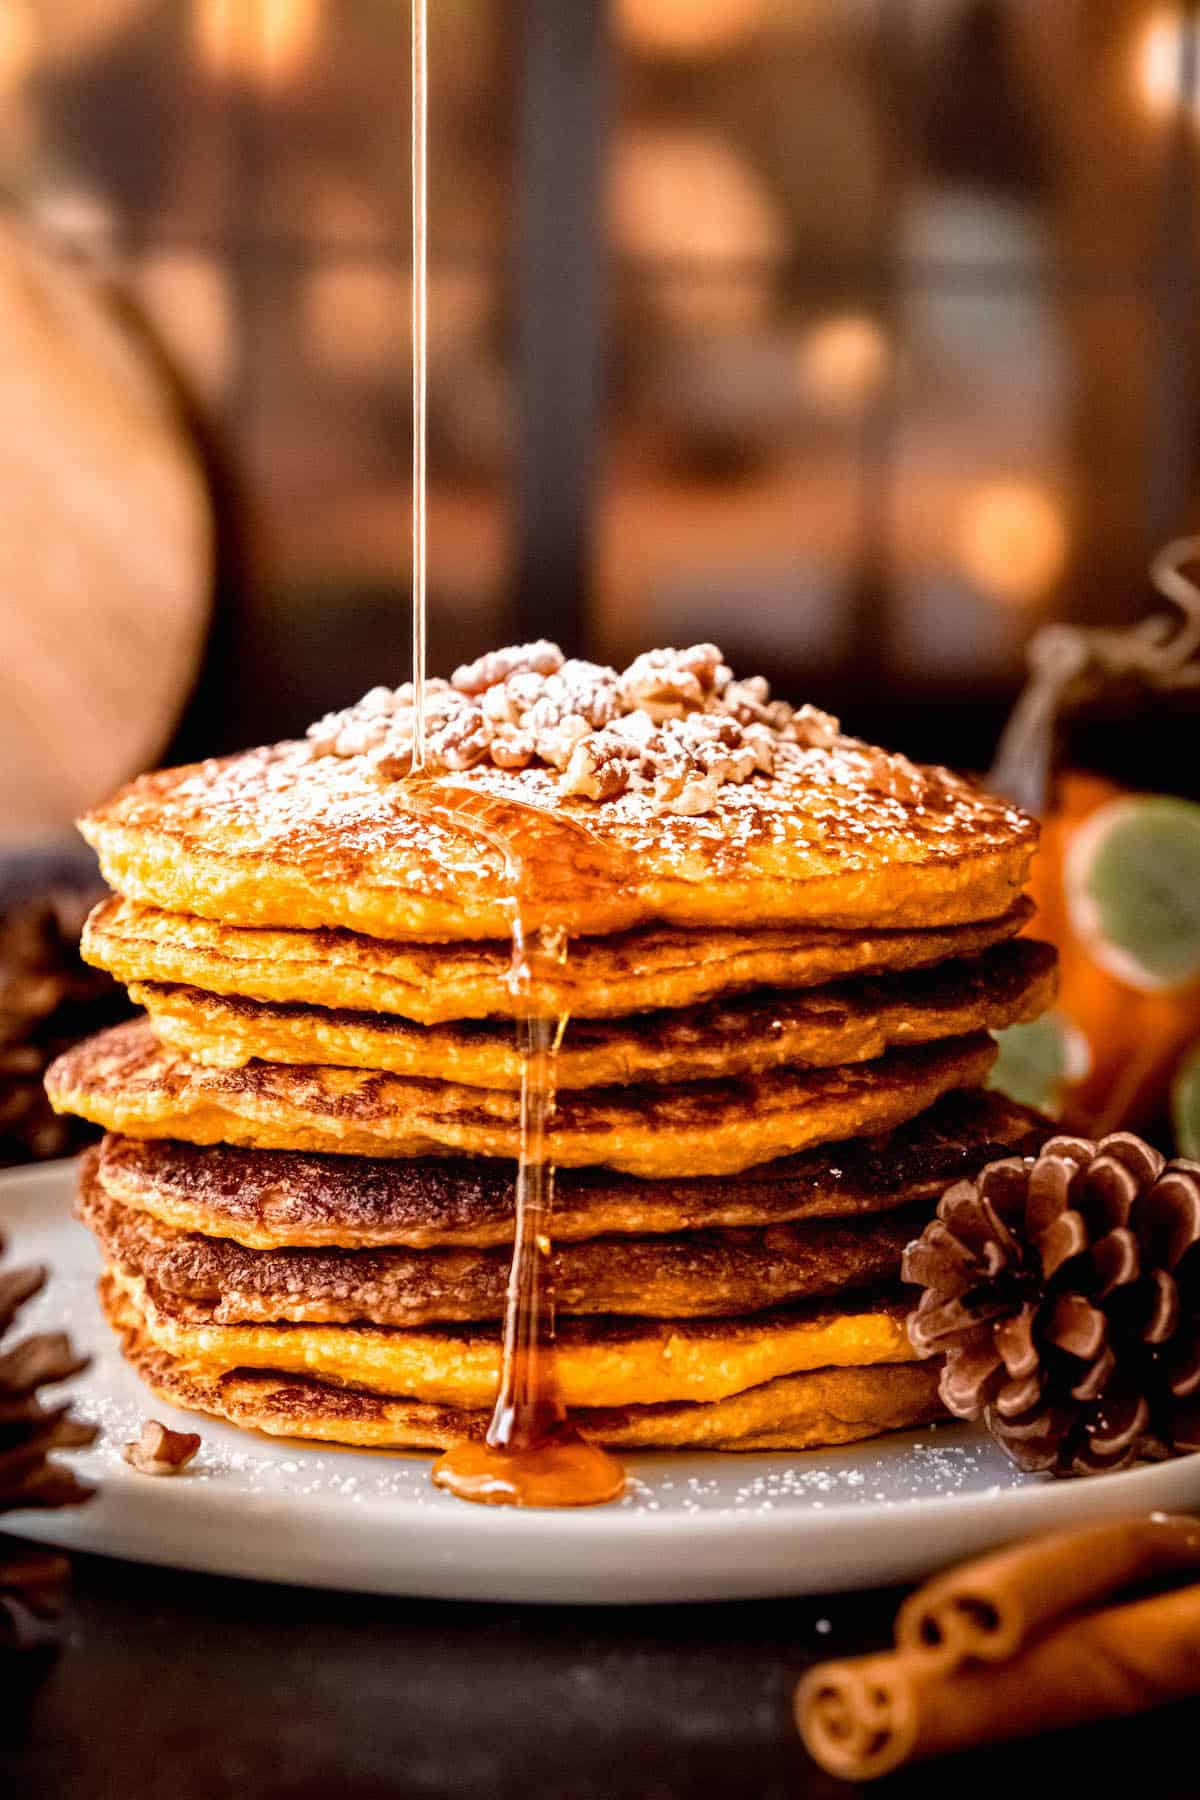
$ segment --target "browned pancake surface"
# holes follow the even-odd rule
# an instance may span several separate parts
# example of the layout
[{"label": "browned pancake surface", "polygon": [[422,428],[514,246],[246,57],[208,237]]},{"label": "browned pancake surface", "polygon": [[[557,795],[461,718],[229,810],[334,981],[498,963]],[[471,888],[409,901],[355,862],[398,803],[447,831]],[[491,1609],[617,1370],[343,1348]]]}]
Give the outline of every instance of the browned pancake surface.
[{"label": "browned pancake surface", "polygon": [[[879,752],[842,743],[781,754],[775,774],[720,788],[713,810],[694,816],[663,813],[637,792],[598,802],[562,796],[556,771],[538,765],[510,772],[482,763],[453,777],[458,792],[521,809],[526,926],[564,927],[572,936],[619,931],[658,920],[684,926],[820,924],[838,927],[925,927],[998,917],[1013,906],[1025,882],[1038,827],[1018,810],[945,770],[907,771],[905,781],[878,783]],[[503,853],[457,825],[414,816],[364,756],[315,755],[307,743],[288,743],[142,777],[81,822],[112,888],[134,900],[177,912],[248,926],[342,927],[385,939],[447,940],[509,937],[511,883]],[[585,858],[602,872],[584,874],[579,827],[592,847]]]},{"label": "browned pancake surface", "polygon": [[[1032,1020],[1044,1012],[1054,999],[1056,954],[1051,946],[1022,938],[979,956],[907,975],[794,992],[768,990],[699,1007],[639,1014],[620,1020],[571,1020],[555,1060],[558,1090],[743,1077],[795,1066],[828,1067],[876,1059],[892,1047],[936,1041]],[[139,982],[130,989],[134,1002],[146,1007],[159,1040],[182,1054],[215,1067],[237,1067],[252,1061],[361,1068],[494,1089],[520,1089],[522,1059],[514,1028],[503,1023],[462,1021],[427,1028],[393,1016],[297,1005],[273,1005],[181,987]]]},{"label": "browned pancake surface", "polygon": [[[394,1014],[429,1026],[456,1019],[512,1018],[517,1004],[510,984],[511,948],[500,942],[393,943],[338,929],[252,928],[169,912],[115,896],[96,907],[84,931],[82,954],[124,982],[158,982],[265,1001]],[[916,969],[977,954],[1021,931],[1033,913],[1024,897],[999,918],[938,928],[836,930],[830,927],[689,929],[655,925],[602,937],[575,938],[565,963],[545,966],[539,972],[537,1000],[551,1017],[610,1017],[697,1004],[762,987],[809,988],[850,977]]]},{"label": "browned pancake surface", "polygon": [[[108,1136],[99,1150],[98,1180],[108,1195],[177,1229],[235,1240],[247,1247],[507,1246],[513,1233],[513,1165],[482,1159],[383,1160]],[[675,1233],[715,1227],[764,1227],[805,1219],[869,1215],[937,1198],[950,1183],[1007,1154],[1033,1155],[1053,1126],[997,1093],[970,1088],[949,1094],[917,1119],[881,1136],[831,1144],[731,1176],[644,1181],[601,1169],[561,1170],[556,1187],[555,1238],[559,1245],[617,1233]]]},{"label": "browned pancake surface", "polygon": [[[576,1416],[587,1434],[614,1447],[732,1450],[802,1449],[847,1442],[924,1423],[941,1415],[937,1364],[899,1363],[851,1368],[824,1368],[779,1378],[714,1402],[641,1405],[583,1411]],[[371,1394],[294,1375],[239,1369],[217,1374],[186,1363],[154,1346],[128,1297],[107,1279],[101,1289],[104,1310],[121,1337],[124,1353],[151,1389],[164,1401],[272,1435],[366,1447],[441,1449],[464,1437],[482,1437],[490,1412]]]},{"label": "browned pancake surface", "polygon": [[[208,1068],[160,1048],[147,1021],[139,1020],[103,1033],[70,1050],[49,1069],[45,1086],[54,1106],[128,1135],[401,1157],[450,1152],[515,1158],[520,1144],[518,1095],[349,1069],[252,1063],[233,1070]],[[997,1049],[986,1033],[892,1052],[873,1062],[822,1070],[784,1070],[746,1080],[634,1086],[560,1095],[550,1134],[550,1152],[561,1167],[603,1165],[641,1176],[729,1173],[859,1131],[884,1130],[915,1116],[944,1092],[985,1079]]]},{"label": "browned pancake surface", "polygon": [[[508,1249],[249,1250],[231,1241],[178,1232],[107,1197],[95,1178],[94,1154],[84,1167],[79,1212],[111,1261],[144,1281],[149,1292],[193,1323],[306,1322],[411,1326],[433,1322],[499,1319],[504,1311],[510,1253]],[[757,1230],[711,1231],[656,1238],[603,1238],[557,1247],[552,1261],[558,1314],[618,1314],[662,1319],[747,1314],[795,1300],[898,1279],[902,1251],[928,1220],[926,1206],[863,1221],[822,1221]]]}]

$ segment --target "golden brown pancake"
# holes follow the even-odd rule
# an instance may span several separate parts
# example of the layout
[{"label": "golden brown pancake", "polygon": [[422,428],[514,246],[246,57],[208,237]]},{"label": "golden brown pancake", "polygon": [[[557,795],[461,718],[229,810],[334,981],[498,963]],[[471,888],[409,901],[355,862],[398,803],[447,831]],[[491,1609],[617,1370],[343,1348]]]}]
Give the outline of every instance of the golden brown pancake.
[{"label": "golden brown pancake", "polygon": [[[208,1068],[159,1047],[146,1020],[134,1020],[77,1045],[53,1064],[45,1080],[53,1106],[127,1135],[352,1154],[411,1157],[446,1152],[516,1158],[519,1146],[519,1097],[513,1094],[402,1078],[376,1072],[255,1062],[234,1070]],[[590,1090],[560,1096],[550,1136],[551,1154],[563,1168],[601,1164],[639,1176],[725,1174],[852,1133],[885,1130],[912,1118],[946,1091],[985,1079],[997,1049],[986,1034],[894,1051],[876,1061],[828,1070],[782,1071],[751,1079]]]},{"label": "golden brown pancake", "polygon": [[[338,929],[294,930],[235,926],[169,912],[115,896],[99,904],[88,921],[81,946],[84,957],[124,982],[158,982],[265,1001],[397,1015],[429,1026],[456,1019],[513,1018],[517,1005],[509,980],[512,953],[504,942],[459,942],[451,945],[389,942]],[[1032,902],[1023,897],[1000,918],[941,928],[841,931],[819,926],[756,930],[653,927],[572,941],[566,963],[540,968],[535,999],[549,1015],[596,1019],[694,1005],[761,987],[808,988],[846,978],[915,969],[976,954],[1020,932],[1033,916]]]},{"label": "golden brown pancake", "polygon": [[[658,921],[689,927],[820,925],[842,929],[925,928],[996,918],[1014,906],[1026,879],[1038,832],[1030,817],[945,770],[919,770],[901,760],[904,783],[878,781],[881,753],[840,743],[795,751],[768,775],[720,788],[712,810],[695,816],[661,812],[639,791],[601,800],[562,797],[558,772],[540,764],[509,771],[484,762],[453,776],[452,788],[526,809],[520,812],[525,925],[563,928],[573,936],[610,933]],[[432,941],[509,937],[513,881],[501,850],[458,826],[410,813],[365,756],[318,755],[308,743],[284,744],[141,777],[80,824],[114,890],[144,904],[242,926],[340,927],[378,938]]]},{"label": "golden brown pancake", "polygon": [[[513,1237],[514,1171],[511,1163],[478,1159],[374,1159],[107,1136],[99,1148],[96,1177],[107,1196],[178,1231],[230,1239],[248,1248],[508,1246]],[[967,1089],[950,1093],[914,1120],[886,1134],[827,1145],[731,1176],[643,1181],[601,1169],[563,1170],[556,1180],[554,1235],[558,1245],[614,1234],[669,1234],[715,1228],[765,1227],[835,1217],[868,1216],[937,1199],[949,1184],[1006,1155],[1034,1155],[1054,1126],[995,1092]]]},{"label": "golden brown pancake", "polygon": [[[793,993],[769,991],[689,1009],[569,1023],[555,1061],[558,1090],[752,1076],[790,1066],[826,1067],[876,1059],[894,1046],[929,1042],[1034,1020],[1053,1002],[1056,986],[1056,952],[1048,945],[1021,938],[976,958],[909,975]],[[263,1003],[187,988],[140,982],[129,989],[134,1003],[146,1007],[159,1042],[204,1064],[235,1068],[254,1060],[370,1069],[485,1088],[520,1090],[522,1059],[514,1028],[503,1023],[462,1021],[429,1028],[387,1015]]]},{"label": "golden brown pancake", "polygon": [[[192,1323],[235,1324],[277,1322],[401,1326],[500,1319],[505,1309],[510,1249],[249,1250],[228,1240],[178,1232],[107,1197],[95,1178],[93,1156],[83,1172],[78,1215],[99,1240],[108,1261],[140,1280],[180,1318]],[[601,1238],[558,1247],[552,1257],[558,1314],[612,1314],[663,1319],[746,1314],[798,1300],[898,1280],[903,1249],[929,1222],[927,1205],[864,1221],[820,1221],[755,1230],[713,1231],[649,1238]]]},{"label": "golden brown pancake", "polygon": [[[904,1326],[909,1303],[897,1289],[837,1301],[808,1302],[751,1316],[664,1321],[568,1317],[559,1330],[556,1368],[568,1407],[622,1406],[680,1400],[696,1403],[718,1400],[777,1377],[823,1367],[902,1363],[914,1359]],[[194,1321],[188,1310],[160,1295],[152,1297],[145,1283],[114,1264],[107,1273],[128,1298],[154,1346],[192,1368],[217,1376],[244,1367],[307,1375],[330,1384],[472,1410],[490,1407],[499,1388],[501,1337],[492,1324],[436,1325],[407,1329],[367,1325],[273,1324],[219,1325]]]},{"label": "golden brown pancake", "polygon": [[[923,1424],[944,1414],[937,1391],[940,1368],[936,1362],[826,1368],[782,1377],[709,1404],[675,1403],[582,1411],[573,1415],[587,1435],[616,1447],[729,1450],[800,1450],[842,1443]],[[462,1438],[483,1436],[491,1413],[376,1395],[322,1383],[305,1376],[239,1369],[220,1375],[187,1364],[157,1349],[128,1300],[110,1279],[101,1283],[102,1304],[128,1359],[148,1386],[166,1403],[221,1418],[239,1427],[276,1436],[380,1449],[441,1449]]]}]

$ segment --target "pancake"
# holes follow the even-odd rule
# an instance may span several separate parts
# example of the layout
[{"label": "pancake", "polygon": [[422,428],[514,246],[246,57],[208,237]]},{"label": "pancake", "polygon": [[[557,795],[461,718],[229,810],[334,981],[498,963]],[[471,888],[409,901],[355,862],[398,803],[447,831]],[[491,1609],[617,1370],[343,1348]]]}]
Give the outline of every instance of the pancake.
[{"label": "pancake", "polygon": [[[826,1067],[876,1059],[894,1046],[930,1042],[1036,1019],[1054,1000],[1056,952],[1048,945],[1021,938],[967,962],[955,962],[910,975],[789,994],[770,990],[697,1008],[569,1023],[555,1061],[558,1091],[650,1082],[658,1083],[751,1076],[790,1066]],[[362,1068],[492,1089],[520,1089],[521,1054],[512,1025],[466,1021],[428,1028],[386,1015],[263,1003],[149,982],[130,987],[132,1001],[146,1008],[160,1043],[213,1067],[237,1067],[252,1061]]]},{"label": "pancake", "polygon": [[[937,1362],[825,1368],[782,1377],[709,1404],[669,1403],[577,1412],[573,1417],[587,1434],[614,1447],[728,1450],[800,1450],[843,1443],[921,1424],[945,1415],[937,1391],[940,1368]],[[134,1308],[112,1281],[101,1283],[102,1302],[111,1325],[120,1334],[124,1354],[150,1389],[168,1404],[222,1418],[236,1426],[274,1436],[381,1449],[443,1449],[465,1437],[480,1438],[485,1434],[491,1413],[380,1396],[328,1385],[304,1376],[239,1369],[216,1375],[173,1358],[154,1345]]]},{"label": "pancake", "polygon": [[[519,1097],[514,1094],[402,1078],[376,1072],[254,1062],[235,1070],[210,1069],[159,1047],[147,1021],[135,1019],[66,1051],[47,1072],[46,1089],[54,1107],[126,1135],[338,1153],[412,1157],[446,1152],[516,1158],[519,1146]],[[946,1091],[984,1080],[997,1050],[986,1033],[892,1052],[873,1062],[826,1070],[782,1071],[750,1079],[593,1090],[560,1096],[550,1134],[550,1152],[560,1167],[602,1165],[640,1176],[726,1174],[850,1133],[889,1129],[920,1112]]]},{"label": "pancake", "polygon": [[[915,1359],[904,1328],[908,1304],[898,1290],[837,1302],[809,1302],[752,1316],[660,1322],[609,1318],[566,1318],[558,1331],[557,1369],[564,1400],[570,1408],[655,1404],[665,1401],[710,1402],[784,1375],[818,1368],[903,1363]],[[143,1281],[113,1264],[107,1273],[128,1298],[153,1346],[199,1371],[218,1376],[243,1367],[306,1375],[329,1384],[474,1410],[492,1406],[499,1384],[502,1344],[492,1323],[400,1329],[367,1325],[271,1324],[221,1325],[199,1322],[161,1295],[152,1297]]]},{"label": "pancake", "polygon": [[[774,771],[718,786],[709,809],[694,815],[665,811],[647,791],[627,791],[605,800],[565,794],[558,770],[537,762],[515,770],[480,761],[440,786],[497,806],[491,812],[520,861],[524,925],[601,935],[655,922],[691,927],[819,925],[842,929],[921,928],[996,918],[1013,907],[1026,879],[1038,832],[1029,816],[945,770],[925,769],[840,737],[826,747],[775,744]],[[414,815],[368,755],[324,753],[308,742],[292,742],[144,776],[80,822],[112,888],[143,904],[241,926],[340,927],[378,938],[435,941],[509,937],[514,883],[505,850],[446,818]]]},{"label": "pancake", "polygon": [[[99,1240],[107,1260],[143,1282],[186,1323],[366,1323],[401,1327],[498,1319],[504,1314],[511,1249],[248,1250],[228,1240],[178,1232],[107,1197],[95,1178],[93,1153],[84,1170],[77,1214]],[[821,1221],[756,1230],[710,1231],[652,1238],[600,1238],[558,1247],[552,1255],[558,1315],[608,1314],[659,1319],[731,1316],[898,1279],[903,1249],[929,1222],[929,1204],[870,1221]]]},{"label": "pancake", "polygon": [[[505,943],[402,944],[335,929],[297,930],[240,927],[170,912],[115,896],[97,905],[84,929],[81,954],[123,982],[156,982],[261,1000],[397,1015],[430,1026],[453,1019],[514,1018],[518,1005],[509,983],[511,952]],[[1000,917],[965,925],[894,931],[840,931],[824,927],[690,930],[659,926],[573,941],[566,963],[540,968],[536,997],[552,1017],[601,1018],[693,1005],[762,987],[807,988],[850,977],[915,969],[978,953],[1018,933],[1032,918],[1032,902],[1024,897]]]},{"label": "pancake", "polygon": [[[511,1163],[475,1159],[381,1160],[109,1136],[99,1146],[95,1177],[107,1196],[178,1231],[223,1238],[260,1250],[299,1246],[354,1248],[510,1245],[513,1237],[514,1173]],[[997,1093],[970,1088],[950,1093],[916,1119],[880,1136],[837,1143],[758,1166],[735,1177],[640,1180],[601,1169],[563,1170],[556,1180],[554,1235],[557,1246],[612,1234],[671,1234],[703,1229],[762,1227],[835,1217],[865,1217],[938,1199],[948,1185],[1007,1155],[1034,1155],[1055,1126]]]}]

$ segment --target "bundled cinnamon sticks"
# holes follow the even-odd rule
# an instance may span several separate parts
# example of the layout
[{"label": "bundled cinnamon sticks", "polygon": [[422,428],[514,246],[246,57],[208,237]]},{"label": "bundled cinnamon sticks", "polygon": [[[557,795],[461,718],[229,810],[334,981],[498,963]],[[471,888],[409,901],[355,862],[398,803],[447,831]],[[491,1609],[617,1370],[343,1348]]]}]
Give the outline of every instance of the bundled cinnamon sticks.
[{"label": "bundled cinnamon sticks", "polygon": [[[880,1655],[820,1665],[809,1672],[796,1691],[796,1717],[808,1750],[823,1768],[847,1780],[862,1781],[892,1772],[902,1764],[1053,1729],[1136,1713],[1200,1694],[1200,1520],[1156,1515],[1041,1538],[985,1558],[929,1582],[907,1601],[897,1617],[894,1650]],[[1181,1580],[1188,1584],[1145,1596],[1145,1590]],[[1144,1596],[1113,1605],[1104,1604],[1131,1590]]]}]

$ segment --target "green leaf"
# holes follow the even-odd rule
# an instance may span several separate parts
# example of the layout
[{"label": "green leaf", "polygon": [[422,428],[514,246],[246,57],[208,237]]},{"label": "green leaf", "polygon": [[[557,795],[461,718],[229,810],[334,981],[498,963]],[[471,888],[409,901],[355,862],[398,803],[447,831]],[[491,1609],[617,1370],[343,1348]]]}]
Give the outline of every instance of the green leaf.
[{"label": "green leaf", "polygon": [[996,1034],[1000,1051],[987,1085],[1019,1103],[1032,1106],[1055,1118],[1061,1112],[1067,1085],[1085,1075],[1090,1064],[1090,1053],[1084,1036],[1059,1013],[1051,1011],[1030,1023],[1014,1025]]},{"label": "green leaf", "polygon": [[1067,897],[1073,925],[1098,962],[1125,983],[1139,990],[1156,991],[1184,986],[1200,975],[1200,805],[1167,796],[1114,801],[1093,814],[1075,835],[1068,852],[1065,872]]},{"label": "green leaf", "polygon": [[1177,1146],[1180,1155],[1191,1160],[1200,1161],[1200,1042],[1185,1057],[1177,1072],[1172,1087],[1172,1116]]}]

